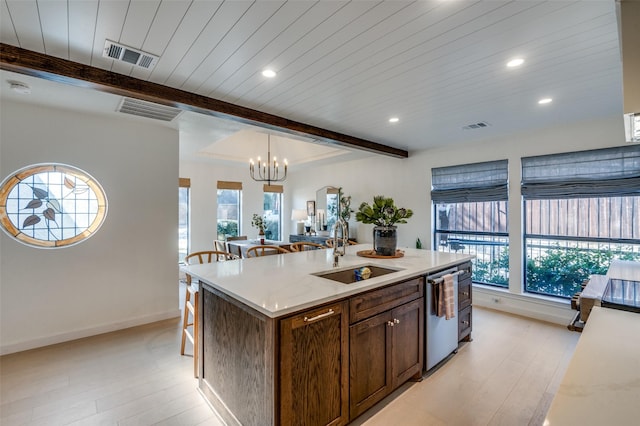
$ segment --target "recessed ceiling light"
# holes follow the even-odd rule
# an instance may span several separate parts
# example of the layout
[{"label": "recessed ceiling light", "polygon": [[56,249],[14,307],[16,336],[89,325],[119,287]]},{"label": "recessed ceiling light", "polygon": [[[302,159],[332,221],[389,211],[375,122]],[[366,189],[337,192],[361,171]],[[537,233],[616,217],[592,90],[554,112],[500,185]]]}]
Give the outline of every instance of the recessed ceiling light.
[{"label": "recessed ceiling light", "polygon": [[507,67],[514,68],[512,67],[517,67],[523,64],[524,63],[524,59],[522,58],[514,58],[507,63]]},{"label": "recessed ceiling light", "polygon": [[262,74],[264,77],[271,78],[275,77],[277,74],[276,72],[270,69],[266,69],[262,71]]},{"label": "recessed ceiling light", "polygon": [[399,122],[399,118],[397,117],[393,117],[388,120],[391,123],[395,123]]},{"label": "recessed ceiling light", "polygon": [[547,104],[552,102],[554,100],[551,98],[543,98],[538,101],[538,104]]}]

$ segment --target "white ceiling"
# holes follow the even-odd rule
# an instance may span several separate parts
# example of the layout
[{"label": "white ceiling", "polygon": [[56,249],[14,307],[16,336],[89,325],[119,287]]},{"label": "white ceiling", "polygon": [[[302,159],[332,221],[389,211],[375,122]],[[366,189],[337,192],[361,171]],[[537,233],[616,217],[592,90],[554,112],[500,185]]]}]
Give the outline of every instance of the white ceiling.
[{"label": "white ceiling", "polygon": [[[568,1],[467,1],[463,0],[405,1],[318,1],[104,0],[0,0],[0,38],[1,42],[199,94],[413,152],[452,143],[480,140],[562,123],[622,114],[621,62],[614,0]],[[255,139],[266,152],[266,135],[236,134],[247,126],[193,113],[182,113],[171,125],[181,130],[181,155],[195,157],[246,162],[254,148],[242,150],[237,140]],[[161,57],[152,71],[102,57],[105,38]],[[300,144],[302,150],[312,147],[316,151],[296,155],[293,142],[275,139],[275,144],[285,144],[289,162],[327,161],[371,154],[318,145]],[[53,99],[62,107],[81,108],[88,98],[86,89],[75,89],[72,95],[44,99],[32,89],[38,103]],[[94,107],[112,113],[120,99],[103,93],[103,101],[92,100]],[[526,60],[520,68],[508,69],[505,62],[518,55]],[[1,96],[9,96],[6,81],[17,76],[3,71]],[[479,130],[462,130],[463,126],[482,121],[491,125]],[[279,73],[274,79],[266,79],[260,71],[268,66]],[[552,104],[537,105],[541,97],[553,97]],[[19,80],[37,84],[36,80],[20,75]],[[400,118],[397,124],[387,122],[392,115]]]}]

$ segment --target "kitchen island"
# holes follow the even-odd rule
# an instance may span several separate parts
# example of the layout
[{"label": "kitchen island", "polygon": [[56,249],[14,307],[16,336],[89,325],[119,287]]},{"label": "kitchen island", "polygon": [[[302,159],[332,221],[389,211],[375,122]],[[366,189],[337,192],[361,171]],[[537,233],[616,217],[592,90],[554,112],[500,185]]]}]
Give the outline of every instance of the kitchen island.
[{"label": "kitchen island", "polygon": [[[260,425],[314,424],[346,424],[409,379],[420,379],[422,375],[424,346],[424,283],[425,275],[468,263],[473,256],[411,249],[406,249],[403,257],[391,259],[373,259],[356,256],[357,251],[371,249],[370,245],[348,246],[346,256],[340,257],[339,266],[334,268],[332,250],[318,250],[209,264],[188,266],[185,271],[200,281],[199,316],[199,387],[204,396],[227,424]],[[322,272],[351,271],[368,265],[375,272],[370,279],[347,284],[318,276]],[[388,269],[386,275],[376,276],[377,267]]]}]

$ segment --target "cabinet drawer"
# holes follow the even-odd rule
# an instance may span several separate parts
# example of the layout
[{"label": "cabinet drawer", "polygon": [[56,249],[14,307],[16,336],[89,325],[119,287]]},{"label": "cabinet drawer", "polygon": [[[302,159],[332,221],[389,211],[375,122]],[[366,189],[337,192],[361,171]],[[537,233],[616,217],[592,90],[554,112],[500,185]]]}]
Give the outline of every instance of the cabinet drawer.
[{"label": "cabinet drawer", "polygon": [[472,304],[472,282],[470,278],[464,280],[459,278],[458,285],[458,310],[461,310]]},{"label": "cabinet drawer", "polygon": [[459,265],[458,270],[461,271],[465,271],[459,274],[458,277],[459,282],[461,282],[467,280],[471,280],[472,272],[472,263],[470,262],[466,262],[466,263]]},{"label": "cabinet drawer", "polygon": [[460,341],[468,337],[472,330],[472,306],[469,306],[462,310],[458,312],[458,340]]},{"label": "cabinet drawer", "polygon": [[408,302],[423,297],[424,277],[418,277],[394,285],[355,296],[350,299],[350,323],[354,323]]}]

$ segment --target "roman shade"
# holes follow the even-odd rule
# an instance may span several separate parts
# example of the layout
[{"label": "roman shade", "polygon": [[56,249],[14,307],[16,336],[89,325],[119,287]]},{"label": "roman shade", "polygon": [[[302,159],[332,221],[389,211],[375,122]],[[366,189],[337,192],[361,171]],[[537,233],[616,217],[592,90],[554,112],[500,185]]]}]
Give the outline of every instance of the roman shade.
[{"label": "roman shade", "polygon": [[263,192],[268,193],[283,193],[283,186],[281,185],[269,185],[265,184],[264,186],[263,184]]},{"label": "roman shade", "polygon": [[435,168],[432,169],[432,184],[431,199],[436,203],[486,202],[487,201],[504,201],[508,199],[508,160],[503,160]]},{"label": "roman shade", "polygon": [[217,181],[217,189],[222,190],[242,190],[242,182],[222,181]]},{"label": "roman shade", "polygon": [[522,158],[522,176],[521,191],[524,199],[556,199],[585,198],[607,196],[629,196],[640,195],[640,145],[628,146]]}]

